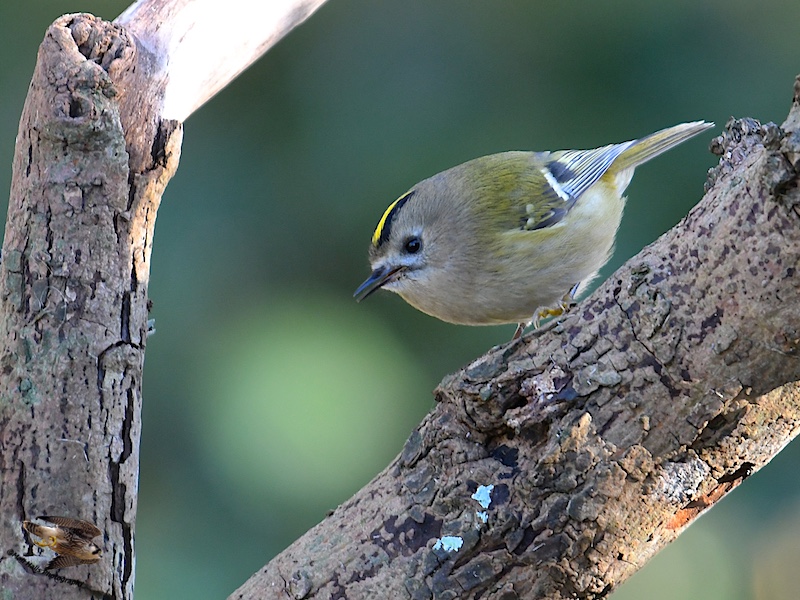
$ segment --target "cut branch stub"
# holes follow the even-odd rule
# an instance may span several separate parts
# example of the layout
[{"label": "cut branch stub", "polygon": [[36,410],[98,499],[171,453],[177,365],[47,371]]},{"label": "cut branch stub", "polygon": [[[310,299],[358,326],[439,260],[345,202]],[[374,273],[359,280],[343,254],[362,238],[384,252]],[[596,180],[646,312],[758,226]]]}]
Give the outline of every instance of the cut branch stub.
[{"label": "cut branch stub", "polygon": [[714,146],[722,162],[712,173],[707,197],[675,228],[639,254],[564,319],[508,345],[498,347],[442,382],[437,391],[438,405],[410,438],[396,461],[367,486],[243,585],[231,598],[389,598],[438,599],[597,598],[605,596],[703,512],[770,459],[797,434],[800,423],[800,314],[800,196],[798,172],[797,100],[784,130],[750,120],[732,121]]},{"label": "cut branch stub", "polygon": [[[39,515],[60,515],[92,521],[104,531],[104,555],[100,563],[72,568],[70,576],[113,598],[133,597],[133,525],[135,521],[141,396],[141,376],[147,330],[147,287],[154,222],[161,193],[177,164],[181,128],[152,120],[157,91],[144,87],[135,95],[128,85],[135,76],[141,81],[146,60],[122,29],[88,15],[68,15],[55,22],[42,43],[18,132],[0,278],[0,457],[0,539],[3,551],[11,550],[35,560],[35,547],[22,534],[21,521]],[[17,562],[4,555],[0,587],[16,597],[85,597],[86,592],[52,579],[26,573]]]}]

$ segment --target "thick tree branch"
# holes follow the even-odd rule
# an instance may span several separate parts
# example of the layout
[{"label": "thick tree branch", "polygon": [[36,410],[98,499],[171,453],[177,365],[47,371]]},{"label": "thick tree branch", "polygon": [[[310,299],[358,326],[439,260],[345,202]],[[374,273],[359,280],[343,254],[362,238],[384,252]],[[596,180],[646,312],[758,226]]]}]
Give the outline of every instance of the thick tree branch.
[{"label": "thick tree branch", "polygon": [[[22,536],[19,521],[46,513],[93,520],[105,533],[103,562],[69,573],[92,589],[115,598],[133,597],[133,543],[138,475],[142,369],[147,326],[147,282],[155,216],[162,191],[177,166],[180,128],[157,119],[146,86],[136,94],[113,83],[140,78],[136,49],[124,31],[84,14],[60,18],[48,31],[40,50],[18,134],[0,277],[0,359],[4,375],[0,383],[0,431],[2,446],[2,487],[0,491],[0,541],[23,556],[34,555],[30,541]],[[3,569],[2,588],[20,597],[86,597],[84,590],[42,577],[33,577],[18,567]],[[142,107],[139,113],[130,107],[134,100]]]},{"label": "thick tree branch", "polygon": [[[37,550],[21,528],[22,521],[40,515],[61,515],[93,521],[104,531],[104,555],[100,563],[72,568],[66,575],[94,593],[118,599],[133,597],[134,540],[141,419],[141,378],[147,332],[147,285],[156,213],[165,187],[178,165],[182,123],[165,118],[165,100],[170,98],[176,115],[184,119],[315,8],[322,0],[270,3],[276,29],[250,27],[252,38],[229,46],[249,51],[207,62],[197,44],[212,45],[202,23],[193,28],[191,20],[201,18],[218,26],[225,21],[208,17],[209,2],[142,0],[119,20],[136,33],[87,15],[65,15],[50,27],[42,44],[19,126],[0,276],[0,549],[11,552],[0,557],[0,587],[6,595],[22,598],[87,598],[87,589],[26,572],[20,559],[35,562]],[[188,81],[195,82],[190,90],[176,90]]]},{"label": "thick tree branch", "polygon": [[800,419],[800,361],[800,188],[800,85],[798,81],[792,111],[782,129],[748,120],[732,122],[714,146],[722,162],[711,174],[707,194],[680,224],[631,260],[561,322],[495,349],[442,382],[437,391],[438,405],[408,440],[400,456],[369,484],[245,583],[231,599],[286,598],[539,599],[604,597],[701,514],[768,461],[798,433]]}]

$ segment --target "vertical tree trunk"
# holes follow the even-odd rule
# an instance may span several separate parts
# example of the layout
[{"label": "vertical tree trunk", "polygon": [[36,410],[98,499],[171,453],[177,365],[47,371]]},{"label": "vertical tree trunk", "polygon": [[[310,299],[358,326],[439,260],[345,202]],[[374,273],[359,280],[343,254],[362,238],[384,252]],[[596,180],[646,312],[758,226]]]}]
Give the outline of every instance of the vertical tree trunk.
[{"label": "vertical tree trunk", "polygon": [[[147,333],[147,288],[155,219],[161,195],[178,165],[183,121],[287,33],[311,15],[325,0],[272,0],[260,4],[241,0],[137,0],[113,25],[89,15],[66,15],[51,25],[42,44],[19,127],[0,276],[0,549],[23,559],[35,559],[36,549],[21,528],[22,521],[40,515],[59,515],[91,521],[103,530],[104,555],[100,563],[72,568],[66,575],[93,591],[115,599],[133,598],[135,525],[141,421],[141,379]],[[11,554],[0,556],[0,591],[12,598],[86,598],[86,591],[59,580],[28,574]],[[220,47],[220,31],[236,33]]]},{"label": "vertical tree trunk", "polygon": [[[40,51],[18,133],[0,279],[0,449],[0,539],[25,557],[36,550],[20,529],[21,520],[41,515],[63,515],[95,522],[104,532],[105,555],[99,564],[77,567],[65,574],[112,598],[132,598],[134,533],[141,420],[141,378],[147,332],[147,286],[155,218],[162,191],[178,165],[181,127],[155,119],[158,95],[143,78],[147,61],[121,28],[86,15],[61,17],[48,31]],[[35,577],[6,565],[0,572],[0,588],[17,598],[87,597],[79,588],[43,577]]]}]

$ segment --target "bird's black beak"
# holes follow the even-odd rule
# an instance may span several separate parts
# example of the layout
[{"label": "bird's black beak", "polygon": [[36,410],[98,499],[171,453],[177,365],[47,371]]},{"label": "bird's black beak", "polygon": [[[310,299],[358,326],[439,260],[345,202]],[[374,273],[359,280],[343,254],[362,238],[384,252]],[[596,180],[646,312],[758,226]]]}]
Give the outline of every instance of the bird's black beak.
[{"label": "bird's black beak", "polygon": [[404,267],[394,267],[382,266],[373,270],[369,277],[362,283],[354,293],[354,297],[358,303],[367,297],[387,283],[399,271]]}]

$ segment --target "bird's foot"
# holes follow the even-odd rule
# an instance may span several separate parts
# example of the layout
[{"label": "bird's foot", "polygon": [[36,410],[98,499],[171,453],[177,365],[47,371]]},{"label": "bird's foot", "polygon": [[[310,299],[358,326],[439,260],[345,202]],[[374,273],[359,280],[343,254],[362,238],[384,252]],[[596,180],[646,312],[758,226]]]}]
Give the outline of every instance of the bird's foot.
[{"label": "bird's foot", "polygon": [[535,330],[540,326],[541,320],[551,317],[558,317],[568,313],[577,304],[575,299],[580,283],[574,285],[568,293],[563,296],[556,306],[552,307],[547,307],[542,309],[536,313],[531,321],[526,323],[519,323],[512,339],[515,340],[519,338],[527,327],[532,324]]}]

